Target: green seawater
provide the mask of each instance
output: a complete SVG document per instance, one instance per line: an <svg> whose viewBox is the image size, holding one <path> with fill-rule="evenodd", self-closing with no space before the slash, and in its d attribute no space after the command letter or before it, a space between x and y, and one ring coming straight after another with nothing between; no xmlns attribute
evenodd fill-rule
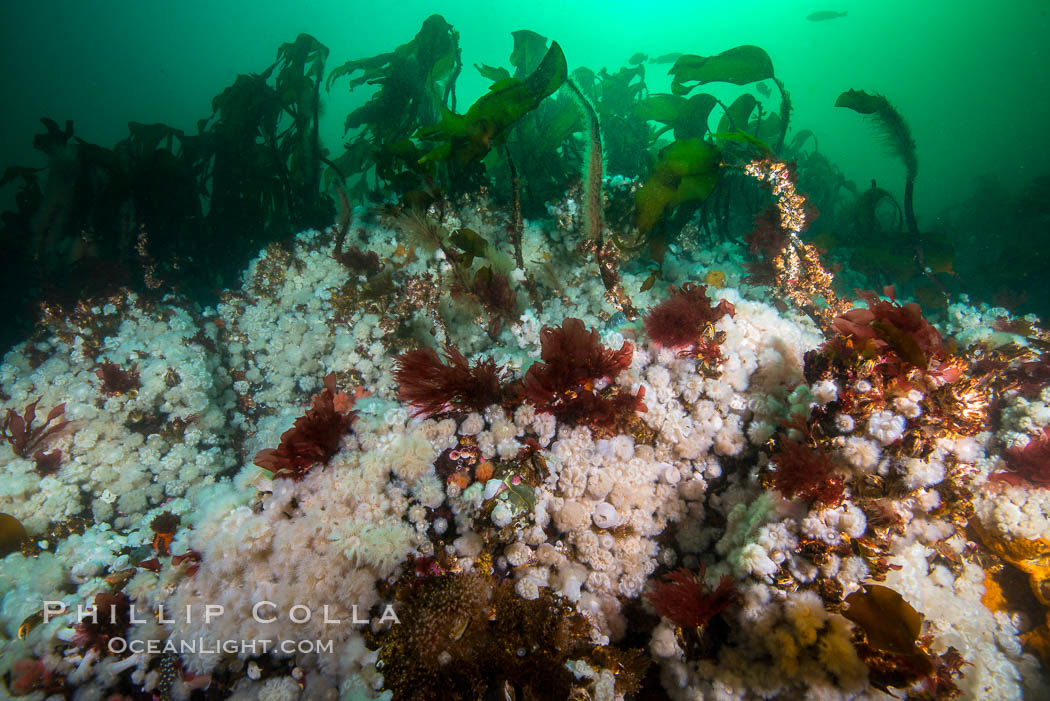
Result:
<svg viewBox="0 0 1050 701"><path fill-rule="evenodd" d="M867 673L874 689L900 681L857 649L915 665L901 684L966 672L969 697L980 698L975 652L963 663L946 646L966 624L1002 638L991 657L1011 659L989 684L1019 694L1047 677L1035 661L1048 553L1029 558L1017 530L1045 518L1048 397L1050 270L1050 3L925 0L479 2L12 0L0 3L0 213L0 470L4 560L0 581L0 693L68 694L81 685L148 698L224 699L235 687L293 699L306 669L313 699L380 689L363 637L336 653L355 665L348 674L313 657L256 656L261 668L169 654L91 664L88 648L107 633L41 622L47 596L75 606L126 588L133 599L203 603L260 583L256 598L302 586L308 604L398 598L469 665L471 640L497 657L510 626L545 644L515 649L503 668L468 671L503 684L505 669L529 668L485 699L542 687L549 658L560 690L572 683L563 662L582 655L581 615L551 593L559 586L579 600L587 566L545 588L513 579L535 561L522 535L559 465L536 412L620 471L637 453L657 512L667 530L640 535L616 520L628 501L600 466L557 485L582 500L529 542L554 562L591 534L650 565L623 599L624 646L648 661L658 619L675 620L673 566L692 567L677 583L708 608L704 622L661 640L687 649L694 689L708 682L701 658L722 656L718 675L736 674L737 651L785 675L787 693L847 690ZM846 310L860 288L886 294L838 328L772 286L772 252L755 233L786 234L768 189L743 175L746 164L790 160L807 205L800 241L819 248ZM767 558L765 541L796 539L806 514L843 502L838 551L814 539L787 548L808 567L851 561L817 584ZM718 69L708 83L674 82L675 69L741 48L770 62L771 72L753 80L754 65ZM583 232L604 192L605 251L618 253L621 279L602 279ZM969 500L1001 498L1008 482L1032 507L984 514L985 536L965 527ZM431 670L385 631L386 679L426 679ZM1005 561L1003 602L1028 640L981 600L982 571ZM776 634L805 653L782 655L756 610L790 601ZM485 555L443 559L461 528L485 534ZM429 120L410 114L385 66L429 104ZM916 652L921 607L936 628L938 650ZM886 540L900 510L927 541ZM707 109L697 123L662 117L705 94ZM637 699L662 698L670 677L651 670ZM455 50L411 42L438 23ZM854 590L855 616L845 623L836 576ZM428 609L427 587L473 613ZM605 304L624 288L636 294L637 311ZM637 318L674 298L661 326ZM878 566L893 588L862 590ZM525 261L514 209L530 221ZM434 49L434 71L404 78ZM182 624L156 630L188 639L197 629ZM641 593L663 588L663 600L644 610ZM387 688L399 698L431 698L425 690ZM518 44L542 47L526 59L511 54ZM595 655L594 668L631 668ZM445 666L443 683L470 686ZM748 678L757 695L767 677Z"/></svg>
<svg viewBox="0 0 1050 701"><path fill-rule="evenodd" d="M562 45L570 71L581 66L613 73L643 53L646 90L652 95L669 90L668 64L650 61L672 53L713 55L738 45L753 44L766 50L793 103L789 137L807 129L815 135L804 148L819 151L835 169L836 191L848 201L876 183L900 205L904 197L904 167L864 118L834 106L837 95L852 88L886 96L909 124L920 164L913 192L916 216L934 252L929 267L948 276L935 287L1046 316L1050 304L1045 288L1047 176L1045 158L1050 140L1043 118L1050 104L1044 77L1050 62L1045 44L1049 20L1045 3L1023 0L996 7L954 1L810 4L794 2L615 2L570 3L399 3L397 7L363 3L195 2L160 5L141 2L5 4L0 9L0 65L4 65L4 127L0 132L0 164L42 167L47 158L32 146L42 118L73 121L76 137L108 148L127 136L128 122L162 123L189 133L213 112L211 101L241 74L258 73L273 62L276 47L306 31L329 49L326 71L352 59L378 55L408 41L430 14L440 13L458 32L463 66L455 88L461 112L490 85L475 66L506 66L514 30L532 30ZM345 80L322 92L320 142L333 159L342 152L345 116L371 96L367 86L348 92ZM914 256L898 239L855 254L870 274L885 268L890 274L868 286L894 281L895 263ZM752 92L768 112L778 109L777 91L715 82L703 88L728 104L743 92ZM843 244L843 224L829 215L810 232L824 249ZM0 209L15 209L16 177L0 191ZM886 199L877 215L892 225L898 214ZM720 112L716 108L709 125L716 130Z"/></svg>
<svg viewBox="0 0 1050 701"><path fill-rule="evenodd" d="M119 0L102 4L65 1L45 5L6 3L0 9L5 92L4 127L0 136L1 162L32 164L31 140L41 116L75 120L78 136L108 146L126 135L126 121L164 122L187 130L210 111L210 101L240 73L260 70L272 61L277 45L307 31L331 49L329 65L384 52L410 39L428 15L440 12L460 33L465 67L458 92L466 104L487 86L472 64L504 65L512 47L511 32L527 28L560 42L571 66L617 69L638 51L653 58L672 52L711 55L743 43L764 47L794 98L794 125L817 132L821 150L857 183L900 181L899 170L853 116L830 108L839 93L852 87L887 94L911 121L923 166L916 192L928 219L970 191L977 177L991 173L1012 191L1043 172L1048 138L1043 119L1050 104L1044 81L1050 59L1044 42L1050 23L1045 2L1020 0L993 7L981 3L888 1L879 3L715 2L539 2L527 4L403 2L394 7L376 3L313 1L296 6L281 2L185 2L161 5ZM326 98L324 138L335 150L342 135L342 119L354 102L339 90ZM847 17L817 23L805 18L819 8L848 11ZM652 66L647 76L653 92L661 90L662 66Z"/></svg>

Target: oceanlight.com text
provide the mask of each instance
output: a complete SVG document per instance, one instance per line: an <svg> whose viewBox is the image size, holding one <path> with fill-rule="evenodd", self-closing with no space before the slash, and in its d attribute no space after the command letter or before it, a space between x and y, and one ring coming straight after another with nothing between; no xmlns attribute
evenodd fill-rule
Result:
<svg viewBox="0 0 1050 701"><path fill-rule="evenodd" d="M168 653L177 654L265 655L273 650L286 655L319 653L333 653L333 640L298 640L284 639L220 640L199 638L195 640L182 640L177 642L170 640L130 640L120 637L109 639L107 647L110 654L120 655L126 652L133 654L146 653L152 655Z"/></svg>

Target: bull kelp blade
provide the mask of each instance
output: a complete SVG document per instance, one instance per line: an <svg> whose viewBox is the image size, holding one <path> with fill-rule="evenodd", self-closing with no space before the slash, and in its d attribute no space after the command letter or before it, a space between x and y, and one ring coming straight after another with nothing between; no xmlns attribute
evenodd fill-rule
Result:
<svg viewBox="0 0 1050 701"><path fill-rule="evenodd" d="M706 198L717 184L721 152L717 147L699 138L677 140L663 150L652 175L638 191L635 197L637 226L640 233L648 232L653 226L668 206L675 206L689 200L701 200Z"/></svg>
<svg viewBox="0 0 1050 701"><path fill-rule="evenodd" d="M851 89L840 94L835 103L835 107L843 107L871 117L872 124L880 131L886 145L894 154L898 155L905 164L909 178L915 178L918 168L915 142L911 134L910 128L898 110L882 95L868 93L862 90Z"/></svg>
<svg viewBox="0 0 1050 701"><path fill-rule="evenodd" d="M773 65L767 53L760 46L744 45L727 50L713 57L704 57L690 54L684 55L677 60L669 72L673 77L672 92L679 95L687 94L693 87L712 82L725 82L742 85L774 77Z"/></svg>
<svg viewBox="0 0 1050 701"><path fill-rule="evenodd" d="M15 517L5 513L0 513L0 558L19 550L23 541L27 537L27 533L21 522Z"/></svg>
<svg viewBox="0 0 1050 701"><path fill-rule="evenodd" d="M867 635L868 642L876 648L902 654L910 654L916 652L916 644L921 628L922 617L898 592L885 586L873 584L846 597L845 601L848 606L843 612L843 616L862 628Z"/></svg>
<svg viewBox="0 0 1050 701"><path fill-rule="evenodd" d="M494 144L501 143L505 132L526 114L534 109L547 97L555 92L567 79L567 66L564 54L557 42L553 42L537 68L525 80L509 77L498 81L461 116L444 108L442 119L438 124L420 129L416 134L417 138L441 143L422 158L420 162L443 161L454 155L459 162L466 163L484 157Z"/></svg>

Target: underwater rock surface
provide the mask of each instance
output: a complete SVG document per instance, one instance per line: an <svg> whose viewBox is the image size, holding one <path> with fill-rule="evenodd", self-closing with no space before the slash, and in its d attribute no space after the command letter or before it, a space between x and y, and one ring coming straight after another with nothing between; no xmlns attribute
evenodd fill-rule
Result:
<svg viewBox="0 0 1050 701"><path fill-rule="evenodd" d="M451 264L405 237L406 228L472 232L509 255L508 212L468 197L402 217L359 213L344 243L383 261L383 273L358 272L335 258L337 230L309 231L262 253L216 307L199 309L172 296L157 304L126 293L48 322L47 330L7 353L0 368L4 421L0 510L29 534L10 541L0 576L0 669L8 694L36 698L472 698L509 689L520 698L884 698L886 689L923 698L1038 698L1045 693L1050 515L1046 460L1050 391L1037 353L1047 333L998 309L955 304L932 326L915 306L872 295L824 329L808 315L768 304L770 289L747 283L743 248L729 243L708 251L687 243L665 263L665 282L642 289L649 272L624 270L620 282L643 317L628 321L597 277L564 254L579 224L570 200L523 229L524 258L545 261L543 309L496 313L440 293ZM444 353L406 360L430 327ZM104 615L78 621L77 607L93 603Z"/></svg>
<svg viewBox="0 0 1050 701"><path fill-rule="evenodd" d="M711 55L637 53L616 72L576 67L558 42L527 30L514 31L508 66L473 65L485 88L471 105L456 98L464 65L458 30L436 13L394 50L328 67L329 48L307 33L279 46L274 63L236 77L191 130L134 122L112 149L74 136L73 122L47 119L33 142L47 168L7 167L0 184L17 184L16 208L0 217L0 294L6 302L0 387L0 697L83 701L373 699L413 700L1000 699L1050 698L1050 342L1041 320L980 301L1006 299L1022 310L1046 309L1043 191L1050 179L1036 177L1022 197L1004 197L986 183L967 204L936 220L915 203L920 147L904 114L886 96L838 85L836 105L863 116L903 167L902 200L877 182L859 189L818 149L816 133L792 126L793 99L767 50L749 43ZM322 144L322 116L334 86L350 91L341 153ZM845 17L829 9L798 21Z"/></svg>

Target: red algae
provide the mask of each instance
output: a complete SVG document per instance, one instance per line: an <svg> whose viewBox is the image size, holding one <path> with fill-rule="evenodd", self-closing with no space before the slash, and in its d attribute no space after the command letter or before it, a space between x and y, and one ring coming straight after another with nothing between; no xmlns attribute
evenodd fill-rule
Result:
<svg viewBox="0 0 1050 701"><path fill-rule="evenodd" d="M397 357L394 376L400 386L398 398L416 409L416 416L429 417L453 411L480 411L491 405L500 403L503 395L501 384L504 377L504 369L489 359L480 360L471 365L458 349L450 345L445 353L448 364L444 364L432 348L414 350Z"/></svg>
<svg viewBox="0 0 1050 701"><path fill-rule="evenodd" d="M286 477L297 481L302 479L313 465L327 463L338 450L342 437L350 430L357 416L353 411L339 411L337 407L348 409L350 404L345 393L336 393L336 375L330 374L324 378L324 390L313 397L312 407L294 422L293 426L283 434L278 448L260 451L254 458L254 464L272 473L274 477Z"/></svg>
<svg viewBox="0 0 1050 701"><path fill-rule="evenodd" d="M110 641L123 636L131 621L131 600L122 593L111 593L103 592L96 595L93 602L94 616L84 615L76 627L73 642L78 647L91 649L101 654L105 654Z"/></svg>
<svg viewBox="0 0 1050 701"><path fill-rule="evenodd" d="M773 486L785 496L789 498L799 498L808 502L815 502L823 506L833 507L841 503L844 491L844 483L841 477L833 474L833 466L829 457L821 450L815 449L785 437L779 440L779 450L771 459L774 466L772 477Z"/></svg>
<svg viewBox="0 0 1050 701"><path fill-rule="evenodd" d="M658 345L669 348L680 349L699 346L703 343L701 339L706 325L711 324L727 315L733 316L735 312L733 305L726 300L722 300L716 305L712 305L707 293L707 285L686 283L679 289L671 285L670 292L671 296L652 309L645 319L645 329L651 339Z"/></svg>
<svg viewBox="0 0 1050 701"><path fill-rule="evenodd" d="M727 576L723 576L716 588L711 589L704 582L705 568L702 564L698 573L683 568L667 573L663 577L646 596L660 615L682 628L702 628L715 616L723 612L736 603L738 598L733 579Z"/></svg>
<svg viewBox="0 0 1050 701"><path fill-rule="evenodd" d="M835 318L832 327L842 335L871 345L884 356L887 365L893 365L905 361L925 372L932 361L945 359L946 355L940 334L922 315L921 307L916 303L901 305L894 300L894 290L892 286L883 290L891 301L881 300L875 292L859 292L860 296L867 302L867 308L855 308Z"/></svg>
<svg viewBox="0 0 1050 701"><path fill-rule="evenodd" d="M619 350L608 349L601 345L597 330L588 330L582 320L575 318L566 318L560 327L544 327L541 332L541 363L534 363L526 373L525 384L527 396L538 404L551 396L586 382L606 378L611 379L629 367L634 350L633 345L625 341Z"/></svg>
<svg viewBox="0 0 1050 701"><path fill-rule="evenodd" d="M71 423L69 420L62 420L65 409L64 402L49 410L43 425L34 425L36 421L36 409L40 398L25 407L21 415L12 409L8 409L0 430L0 437L8 442L16 454L24 458L35 452L39 453L43 443L57 434Z"/></svg>
<svg viewBox="0 0 1050 701"><path fill-rule="evenodd" d="M633 345L625 341L619 350L608 349L601 345L598 331L587 329L580 319L570 318L564 321L561 327L545 327L541 332L541 362L534 363L525 374L523 388L524 396L534 403L538 412L553 414L570 423L585 423L597 428L608 428L635 412L648 410L643 403L644 387L635 396L612 385L600 390L595 388L597 382L612 379L630 366L634 350Z"/></svg>
<svg viewBox="0 0 1050 701"><path fill-rule="evenodd" d="M992 474L993 479L1014 483L1022 481L1039 487L1050 488L1050 427L1046 427L1042 436L1033 439L1023 448L1013 448L1005 452L1006 463L1010 471Z"/></svg>
<svg viewBox="0 0 1050 701"><path fill-rule="evenodd" d="M140 386L140 375L135 364L126 371L116 363L109 362L101 364L94 372L101 382L100 389L102 393L108 396L118 396L128 394L137 390Z"/></svg>

